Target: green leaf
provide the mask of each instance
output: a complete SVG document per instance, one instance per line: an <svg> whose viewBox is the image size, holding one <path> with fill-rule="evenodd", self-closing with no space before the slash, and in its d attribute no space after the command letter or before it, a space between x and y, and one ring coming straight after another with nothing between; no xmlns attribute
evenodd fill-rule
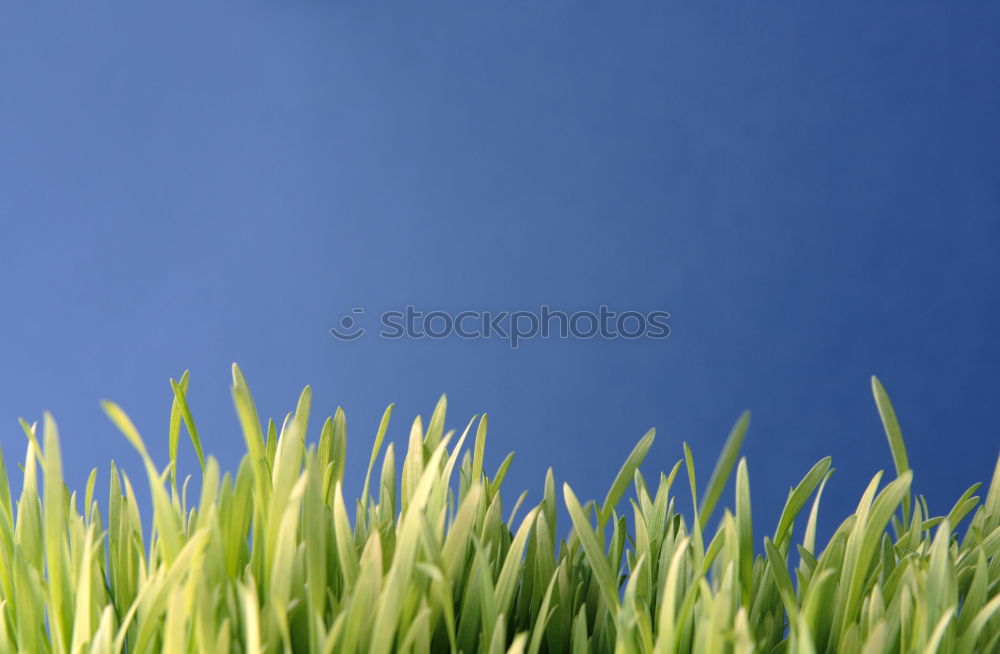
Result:
<svg viewBox="0 0 1000 654"><path fill-rule="evenodd" d="M563 484L564 499L572 521L576 535L579 539L606 606L616 609L619 604L617 580L608 563L597 537L591 527L590 522L568 484Z"/></svg>
<svg viewBox="0 0 1000 654"><path fill-rule="evenodd" d="M700 524L704 530L723 492L737 459L750 423L750 411L744 411L734 425L729 434L711 475L699 508Z"/></svg>
<svg viewBox="0 0 1000 654"><path fill-rule="evenodd" d="M203 474L205 469L205 459L200 438L188 405L186 399L186 392L187 386L186 379L188 374L186 370L179 384L172 379L169 381L173 390L176 402L194 448L198 457ZM176 445L172 440L171 447L171 462L176 469Z"/></svg>
<svg viewBox="0 0 1000 654"><path fill-rule="evenodd" d="M871 379L872 389L877 407L890 448L897 476L899 477L910 470L908 456L899 423L893 406L884 387L878 378L873 375ZM910 510L910 500L908 496L903 499L903 518L904 522L908 521Z"/></svg>
<svg viewBox="0 0 1000 654"><path fill-rule="evenodd" d="M598 516L598 530L604 527L618 503L622 495L634 477L634 473L645 458L655 438L655 429L650 429L640 440L629 455L614 480L605 498Z"/></svg>

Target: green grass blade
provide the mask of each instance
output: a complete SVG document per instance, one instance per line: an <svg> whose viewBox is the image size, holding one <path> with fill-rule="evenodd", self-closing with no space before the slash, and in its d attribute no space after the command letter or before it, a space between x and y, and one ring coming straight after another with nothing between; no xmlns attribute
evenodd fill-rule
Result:
<svg viewBox="0 0 1000 654"><path fill-rule="evenodd" d="M712 472L698 511L701 527L705 528L723 492L737 459L750 423L750 411L744 411L731 429L721 453Z"/></svg>

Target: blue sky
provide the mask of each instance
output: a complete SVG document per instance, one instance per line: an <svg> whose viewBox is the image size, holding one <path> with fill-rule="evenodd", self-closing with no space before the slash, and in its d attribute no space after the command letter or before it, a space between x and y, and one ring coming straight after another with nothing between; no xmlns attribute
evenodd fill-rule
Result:
<svg viewBox="0 0 1000 654"><path fill-rule="evenodd" d="M5 314L0 333L0 439L9 468L24 452L16 417L36 418L51 409L61 426L69 483L81 487L90 469L117 459L138 476L137 458L99 410L98 399L112 397L130 413L162 465L171 392L166 380L192 369L190 402L207 448L233 469L243 448L228 390L230 362L243 366L263 414L280 420L306 382L314 387L314 427L340 404L348 411L348 483L360 488L372 437L385 404L397 403L390 437L404 443L413 415L428 415L440 393L448 393L452 428L483 410L490 412L489 466L516 450L508 485L537 501L547 466L584 496L601 497L630 448L650 426L660 433L644 468L648 475L672 466L690 441L705 480L730 425L746 407L754 412L746 448L758 524L773 526L788 488L820 457L832 454L837 472L826 491L823 515L849 514L872 473L892 465L869 390L869 374L879 374L896 404L917 473L915 485L941 513L974 481L988 481L997 453L1000 202L1000 87L996 78L998 4L955 7L940 3L695 5L556 3L426 4L384 8L333 3L208 6L3 7L0 11L0 304ZM335 340L327 331L355 306L372 316L409 305L447 311L537 309L670 311L671 336L664 340L534 340L515 350L498 340ZM196 471L193 454L185 451L182 466Z"/></svg>

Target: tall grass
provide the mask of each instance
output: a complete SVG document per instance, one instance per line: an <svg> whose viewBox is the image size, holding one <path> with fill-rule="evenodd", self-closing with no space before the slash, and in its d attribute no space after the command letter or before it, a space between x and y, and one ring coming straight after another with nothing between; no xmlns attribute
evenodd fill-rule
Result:
<svg viewBox="0 0 1000 654"><path fill-rule="evenodd" d="M446 399L441 399L426 425L416 419L399 469L393 444L382 446L392 407L381 420L359 499L349 500L342 489L346 435L342 411L324 421L315 445L306 440L310 409L308 387L281 426L261 423L244 376L233 366L233 396L248 450L235 475L222 474L214 457L206 456L185 398L188 374L176 382L168 436L170 463L158 468L126 413L109 401L103 408L143 459L153 510L151 525L144 523L130 476L111 463L107 503L98 503L95 469L81 495L64 487L56 422L47 414L40 428L23 423L27 444L20 498L14 503L0 458L0 652L56 653L165 652L485 652L642 652L818 652L997 652L1000 635L1000 463L984 502L973 485L945 515L932 515L923 498L910 496L912 475L898 424L882 385L872 382L895 465L894 477L876 474L856 507L825 544L816 541L818 506L832 463L821 459L789 493L778 524L764 542L754 542L747 461L738 457L749 417L738 420L706 485L697 484L689 448L675 467L648 480L638 470L655 437L651 431L638 442L601 501L582 501L548 472L539 505L524 507L522 494L505 512L500 491L511 457L492 474L483 469L487 418L472 419L460 433L445 430ZM189 435L201 465L200 498L191 497L175 466L181 430ZM683 470L695 501L691 509L677 507L670 490ZM721 496L735 469L735 498L730 505ZM560 502L568 509L572 530L557 524Z"/></svg>

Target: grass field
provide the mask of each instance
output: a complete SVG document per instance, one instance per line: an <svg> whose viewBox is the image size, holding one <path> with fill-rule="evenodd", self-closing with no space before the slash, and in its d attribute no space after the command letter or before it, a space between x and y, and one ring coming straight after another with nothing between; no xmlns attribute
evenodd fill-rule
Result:
<svg viewBox="0 0 1000 654"><path fill-rule="evenodd" d="M446 431L444 397L427 422L414 421L405 455L383 442L392 407L386 411L375 439L360 498L344 497L345 423L342 411L324 421L314 445L306 437L311 405L308 387L282 425L260 423L245 377L233 366L233 396L248 450L235 475L223 474L214 458L206 456L186 401L187 373L176 383L168 437L171 460L165 468L154 464L132 422L117 405L105 401L103 409L141 455L152 500L152 519L142 517L130 476L111 463L109 489L97 492L95 469L81 494L64 486L56 422L47 414L40 427L23 423L27 445L20 498L15 501L0 457L0 652L249 652L487 652L658 652L866 652L1000 652L1000 462L988 491L972 486L945 515L934 515L910 487L912 475L895 415L882 386L873 378L873 390L892 454L894 475L875 475L853 514L845 517L827 543L816 542L818 506L832 467L829 458L819 461L790 492L778 523L761 543L754 540L747 462L738 456L749 418L739 418L706 484L696 482L690 451L670 470L645 479L638 468L654 439L651 431L640 440L601 500L588 502L547 475L536 507L509 493L502 504L501 487L511 456L492 475L483 469L487 418L474 419L458 432ZM199 498L175 469L177 449L185 431L201 462ZM670 492L673 484L689 483L695 505L678 508ZM721 497L735 471L735 498ZM556 524L563 503L573 525Z"/></svg>

